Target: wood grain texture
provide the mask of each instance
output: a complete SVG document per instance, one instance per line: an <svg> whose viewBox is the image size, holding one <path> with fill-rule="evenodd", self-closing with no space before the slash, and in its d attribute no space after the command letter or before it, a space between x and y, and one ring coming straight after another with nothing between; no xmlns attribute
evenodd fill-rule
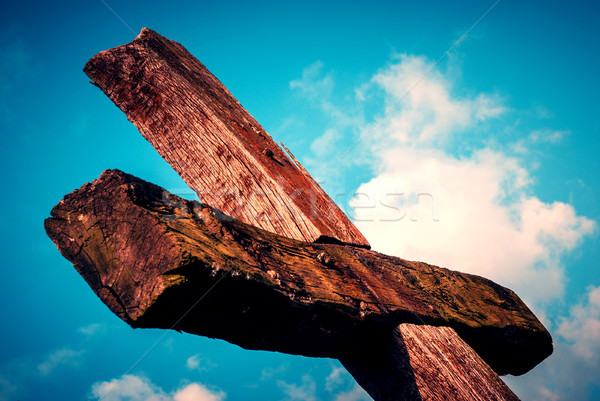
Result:
<svg viewBox="0 0 600 401"><path fill-rule="evenodd" d="M276 235L231 218L208 206L180 198L159 187L116 170L107 170L100 178L66 196L53 210L45 225L47 232L65 257L70 260L96 293L119 317L135 327L173 328L196 334L221 338L246 348L272 350L304 355L343 358L366 344L377 343L401 323L413 323L451 326L499 373L523 374L552 352L550 335L522 301L511 291L484 278L380 254L366 249L343 245L307 243ZM176 321L219 278L223 279L202 303L181 321Z"/></svg>
<svg viewBox="0 0 600 401"><path fill-rule="evenodd" d="M145 28L133 42L97 54L86 64L84 71L121 110L160 154L196 193L202 202L213 205L234 218L278 234L305 241L334 241L368 247L368 242L339 208L303 168L292 161L261 126L242 106L213 74L181 45Z"/></svg>
<svg viewBox="0 0 600 401"><path fill-rule="evenodd" d="M495 374L473 377L471 371L485 365L470 348L453 341L455 333L425 324L449 324L500 373L522 374L552 352L551 338L543 327L512 292L480 278L349 247L291 242L226 218L214 209L194 205L166 193L128 182L136 188L132 202L123 199L129 209L97 207L81 217L98 221L81 223L64 205L55 207L55 218L47 220L47 229L65 256L71 260L97 293L120 317L137 327L168 327L198 294L221 278L223 289L202 302L211 305L179 322L180 329L226 339L248 348L271 349L317 356L336 356L354 360L351 371L365 389L380 384L376 399L470 399L470 389L489 386L479 394L495 394L499 380ZM367 241L286 148L289 158L215 77L179 44L146 29L131 43L99 53L85 66L85 71L195 191L203 201L247 223L284 236L304 241L339 242L368 248ZM359 362L351 357L367 345L386 343L392 357L381 352ZM448 376L465 391L451 397L446 391ZM162 198L140 206L139 200L153 198L138 193L141 186ZM422 323L401 332L393 329L400 321ZM473 365L447 364L448 360L461 355ZM417 392L405 393L389 381L406 383ZM110 214L120 215L122 220L99 222ZM208 259L200 264L188 247ZM191 216L197 216L206 227L193 226ZM420 354L427 362L428 369L415 363ZM81 197L79 207L86 211L86 199ZM392 387L399 391L381 398ZM514 395L508 391L503 399L512 400ZM233 302L226 294L237 294Z"/></svg>
<svg viewBox="0 0 600 401"><path fill-rule="evenodd" d="M484 360L449 327L438 327L408 324L401 324L379 343L367 344L362 348L362 352L340 360L346 368L375 400L382 401L410 400L497 401L514 401L519 399Z"/></svg>

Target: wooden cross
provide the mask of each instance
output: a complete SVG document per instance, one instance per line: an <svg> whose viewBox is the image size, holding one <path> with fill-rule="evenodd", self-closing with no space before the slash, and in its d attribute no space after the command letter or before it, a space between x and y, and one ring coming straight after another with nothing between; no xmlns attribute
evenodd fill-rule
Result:
<svg viewBox="0 0 600 401"><path fill-rule="evenodd" d="M46 232L106 305L132 327L173 329L226 340L248 349L270 350L316 357L337 358L375 400L517 400L497 374L524 374L553 352L551 336L515 293L486 279L373 252L365 238L287 149L282 150L259 124L200 62L180 45L144 28L133 42L96 54L83 70L120 109L196 193L203 204L183 199L157 186L117 170L106 170L99 178L68 195L52 210L52 217L45 221Z"/></svg>

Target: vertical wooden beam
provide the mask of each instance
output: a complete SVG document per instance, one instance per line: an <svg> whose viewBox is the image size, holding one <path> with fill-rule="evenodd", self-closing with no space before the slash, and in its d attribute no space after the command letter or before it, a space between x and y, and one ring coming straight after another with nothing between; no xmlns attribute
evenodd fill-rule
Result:
<svg viewBox="0 0 600 401"><path fill-rule="evenodd" d="M379 344L367 344L355 354L341 361L344 366L372 397L378 401L415 400L493 401L508 400L513 401L519 399L501 379L473 349L460 338L452 328L421 325L401 324L388 337Z"/></svg>

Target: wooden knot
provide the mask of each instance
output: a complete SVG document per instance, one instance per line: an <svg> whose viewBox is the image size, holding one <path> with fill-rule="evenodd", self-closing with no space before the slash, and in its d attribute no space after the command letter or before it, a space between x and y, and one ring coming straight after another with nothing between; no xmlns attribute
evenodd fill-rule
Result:
<svg viewBox="0 0 600 401"><path fill-rule="evenodd" d="M328 254L323 251L316 256L316 260L320 263L325 264L323 265L328 265L331 263L331 259Z"/></svg>

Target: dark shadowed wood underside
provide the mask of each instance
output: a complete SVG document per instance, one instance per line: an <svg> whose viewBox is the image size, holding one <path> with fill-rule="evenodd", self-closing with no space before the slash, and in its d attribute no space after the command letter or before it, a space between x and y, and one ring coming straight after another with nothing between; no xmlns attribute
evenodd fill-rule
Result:
<svg viewBox="0 0 600 401"><path fill-rule="evenodd" d="M400 323L412 323L451 326L499 373L522 374L547 356L552 348L549 334L522 301L511 291L484 278L385 255L362 248L343 245L307 243L276 235L233 219L210 207L178 197L157 186L116 170L107 170L100 178L66 196L52 211L52 217L46 220L46 230L66 258L70 260L102 300L120 317L134 327L170 328L209 287L222 278L205 299L173 328L193 333L225 339L246 348L272 350L302 355L341 358L369 343L375 343Z"/></svg>
<svg viewBox="0 0 600 401"><path fill-rule="evenodd" d="M436 401L515 401L519 399L488 365L456 333L452 328L407 324L401 324L377 343L368 344L362 348L361 352L341 360L342 364L373 398L378 401L421 400Z"/></svg>

